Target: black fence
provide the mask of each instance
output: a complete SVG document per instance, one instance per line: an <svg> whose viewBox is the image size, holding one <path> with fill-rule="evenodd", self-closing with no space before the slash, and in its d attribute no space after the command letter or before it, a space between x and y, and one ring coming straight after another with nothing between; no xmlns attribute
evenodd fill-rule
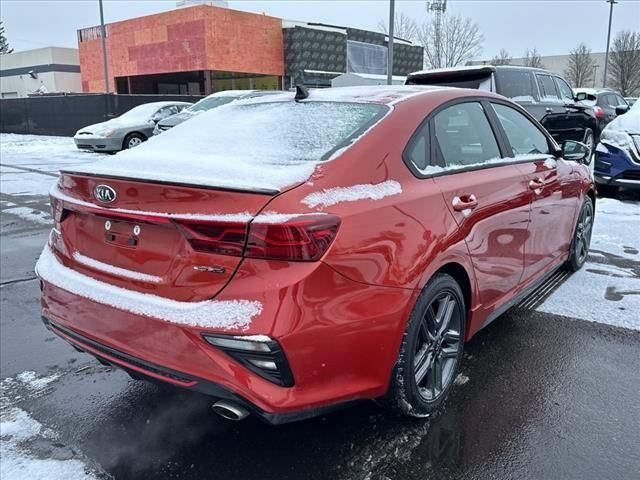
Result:
<svg viewBox="0 0 640 480"><path fill-rule="evenodd" d="M73 136L79 129L88 125L105 121L118 116L136 106L147 103L162 101L176 101L195 102L204 97L199 96L177 95L141 95L88 94L84 95L54 95L0 100L0 132L5 133L69 136Z"/></svg>

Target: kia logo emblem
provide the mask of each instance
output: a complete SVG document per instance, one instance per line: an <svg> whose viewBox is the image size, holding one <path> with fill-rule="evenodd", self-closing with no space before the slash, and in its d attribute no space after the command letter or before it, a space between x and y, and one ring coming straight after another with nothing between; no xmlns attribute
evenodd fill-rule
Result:
<svg viewBox="0 0 640 480"><path fill-rule="evenodd" d="M116 191L111 187L107 185L102 184L95 187L94 194L97 200L104 203L109 203L113 202L116 198Z"/></svg>

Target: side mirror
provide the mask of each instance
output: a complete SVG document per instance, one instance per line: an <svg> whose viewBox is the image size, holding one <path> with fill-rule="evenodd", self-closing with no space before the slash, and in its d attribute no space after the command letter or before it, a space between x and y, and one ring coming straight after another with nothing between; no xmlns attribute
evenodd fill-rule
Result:
<svg viewBox="0 0 640 480"><path fill-rule="evenodd" d="M569 161L573 161L587 165L590 163L590 158L591 152L589 148L584 144L576 141L567 140L562 143L562 158Z"/></svg>
<svg viewBox="0 0 640 480"><path fill-rule="evenodd" d="M615 109L616 115L620 115L624 114L629 111L629 106L627 105L619 105L615 107Z"/></svg>

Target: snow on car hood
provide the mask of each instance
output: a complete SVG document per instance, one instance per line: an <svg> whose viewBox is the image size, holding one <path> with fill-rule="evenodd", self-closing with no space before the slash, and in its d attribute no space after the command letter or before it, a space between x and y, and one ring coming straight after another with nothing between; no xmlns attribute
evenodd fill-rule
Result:
<svg viewBox="0 0 640 480"><path fill-rule="evenodd" d="M311 176L318 164L332 160L331 153L349 146L390 111L390 107L369 103L325 102L309 102L297 103L290 99L272 102L234 102L202 113L131 150L126 150L106 159L72 170L78 173L140 179L245 190L274 192L305 181Z"/></svg>
<svg viewBox="0 0 640 480"><path fill-rule="evenodd" d="M602 143L616 147L625 150L630 150L633 146L633 140L631 135L640 135L640 103L636 103L627 113L618 116L605 127L601 134L600 139Z"/></svg>
<svg viewBox="0 0 640 480"><path fill-rule="evenodd" d="M105 132L111 129L116 129L136 126L143 125L149 122L144 120L136 119L127 119L115 118L107 121L94 124L90 125L79 130L77 134L83 133L100 134Z"/></svg>

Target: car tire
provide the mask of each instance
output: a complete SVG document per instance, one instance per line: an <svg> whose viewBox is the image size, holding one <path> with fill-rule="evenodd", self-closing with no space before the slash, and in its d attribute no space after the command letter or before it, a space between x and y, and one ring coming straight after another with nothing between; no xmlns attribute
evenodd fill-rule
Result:
<svg viewBox="0 0 640 480"><path fill-rule="evenodd" d="M129 149L139 145L146 140L145 136L136 132L128 134L125 138L123 142L123 149Z"/></svg>
<svg viewBox="0 0 640 480"><path fill-rule="evenodd" d="M463 353L466 315L466 309L463 295L459 285L449 274L438 274L430 280L421 293L411 313L404 332L397 362L393 374L388 397L391 408L407 416L418 417L426 417L436 412L445 400L457 376Z"/></svg>
<svg viewBox="0 0 640 480"><path fill-rule="evenodd" d="M585 132L583 140L583 142L589 149L589 153L588 157L590 161L592 156L595 152L595 136L594 131L588 128Z"/></svg>
<svg viewBox="0 0 640 480"><path fill-rule="evenodd" d="M594 210L593 203L590 197L586 197L583 203L579 213L571 244L570 256L567 262L567 266L570 271L575 272L579 270L584 264L588 256L590 242L592 233L594 217Z"/></svg>
<svg viewBox="0 0 640 480"><path fill-rule="evenodd" d="M597 191L599 195L599 196L608 197L617 197L617 196L619 192L619 187L615 185L598 184L597 187Z"/></svg>

